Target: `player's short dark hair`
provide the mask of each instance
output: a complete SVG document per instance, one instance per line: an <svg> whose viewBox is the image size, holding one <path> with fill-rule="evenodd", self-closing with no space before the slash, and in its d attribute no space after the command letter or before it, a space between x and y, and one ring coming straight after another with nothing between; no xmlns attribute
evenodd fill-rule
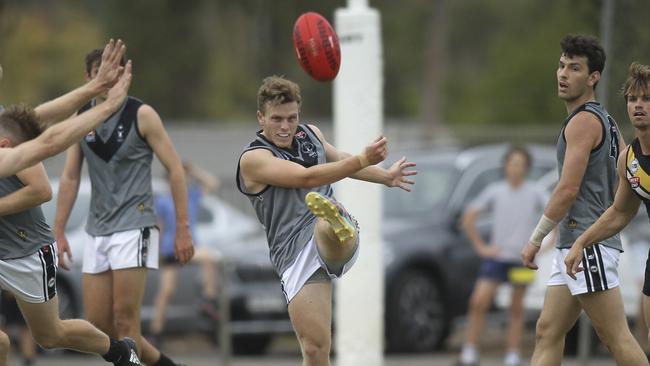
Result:
<svg viewBox="0 0 650 366"><path fill-rule="evenodd" d="M96 48L88 53L85 57L85 67L87 75L90 75L93 67L95 64L100 65L101 63L102 56L104 49L102 48ZM126 55L125 53L120 61L120 66L126 66Z"/></svg>
<svg viewBox="0 0 650 366"><path fill-rule="evenodd" d="M622 87L621 91L623 96L626 100L629 95L636 92L641 91L646 95L650 95L650 66L641 64L637 62L634 62L630 65L628 73L628 77Z"/></svg>
<svg viewBox="0 0 650 366"><path fill-rule="evenodd" d="M257 98L257 103L258 111L264 114L268 107L292 102L296 102L300 107L301 99L300 87L295 83L281 76L273 76L265 77L258 91Z"/></svg>
<svg viewBox="0 0 650 366"><path fill-rule="evenodd" d="M0 113L0 137L6 137L12 140L14 146L37 137L42 131L38 122L38 118L33 108L23 104L10 105L7 109Z"/></svg>
<svg viewBox="0 0 650 366"><path fill-rule="evenodd" d="M532 157L529 151L525 147L518 145L511 145L506 151L503 157L503 164L505 165L510 159L513 155L520 154L525 157L527 169L531 168L532 162Z"/></svg>
<svg viewBox="0 0 650 366"><path fill-rule="evenodd" d="M570 34L563 37L560 43L562 53L569 57L582 56L587 58L588 70L590 74L596 71L602 73L604 69L606 58L605 52L598 38L592 35Z"/></svg>

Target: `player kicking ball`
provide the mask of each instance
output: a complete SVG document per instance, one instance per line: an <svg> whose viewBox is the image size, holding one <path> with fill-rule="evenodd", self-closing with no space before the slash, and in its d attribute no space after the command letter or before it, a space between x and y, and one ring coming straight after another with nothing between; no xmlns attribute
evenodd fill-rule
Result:
<svg viewBox="0 0 650 366"><path fill-rule="evenodd" d="M237 188L249 198L259 220L265 228L273 266L279 276L293 326L300 344L305 365L330 365L331 332L332 280L345 274L355 262L359 252L359 230L355 219L334 199L331 184L349 177L409 191L414 181L408 177L417 174L412 168L415 164L402 158L386 169L374 165L384 161L387 154L387 139L381 136L365 147L359 155L352 155L339 150L330 144L315 125L299 124L301 98L299 85L281 77L274 76L265 78L258 92L258 109L257 116L261 129L240 156L237 173Z"/></svg>

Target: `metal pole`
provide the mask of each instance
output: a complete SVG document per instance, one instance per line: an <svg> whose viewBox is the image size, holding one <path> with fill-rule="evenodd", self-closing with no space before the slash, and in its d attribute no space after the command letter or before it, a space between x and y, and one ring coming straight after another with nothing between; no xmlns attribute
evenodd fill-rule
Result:
<svg viewBox="0 0 650 366"><path fill-rule="evenodd" d="M230 366L232 357L231 325L230 312L230 300L228 288L230 264L229 260L225 258L218 263L220 271L218 291L219 311L220 317L218 325L218 333L220 349L221 363L222 366Z"/></svg>
<svg viewBox="0 0 650 366"><path fill-rule="evenodd" d="M348 9L358 8L359 9L367 9L368 7L368 0L348 0L347 5L348 3Z"/></svg>
<svg viewBox="0 0 650 366"><path fill-rule="evenodd" d="M615 6L614 0L603 0L601 11L600 34L601 41L607 57L606 63L610 65L612 64L612 43L613 21ZM609 90L609 81L611 72L604 70L604 71L598 86L599 99L603 105L608 106Z"/></svg>
<svg viewBox="0 0 650 366"><path fill-rule="evenodd" d="M384 282L383 245L381 232L382 208L381 186L374 184L347 179L335 184L336 197L359 219L362 230L360 234L360 252L357 262L335 288L336 304L335 312L336 330L336 366L378 365L383 365L384 305ZM335 27L341 41L341 52L342 56L340 72L334 82L334 134L337 147L353 154L357 153L381 134L383 121L383 84L380 15L378 11L367 6L367 0L348 0L348 8L335 10Z"/></svg>

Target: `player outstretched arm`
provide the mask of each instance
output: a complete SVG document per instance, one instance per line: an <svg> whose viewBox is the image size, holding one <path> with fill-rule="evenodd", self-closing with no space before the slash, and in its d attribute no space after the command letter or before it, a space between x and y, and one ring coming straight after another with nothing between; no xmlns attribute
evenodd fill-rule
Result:
<svg viewBox="0 0 650 366"><path fill-rule="evenodd" d="M597 221L587 229L584 233L580 235L565 258L565 262L567 274L576 280L575 274L583 270L579 266L583 258L583 250L620 232L635 216L638 211L641 201L631 188L626 177L626 162L627 150L623 149L619 156L617 168L619 177L619 181L613 205L609 207Z"/></svg>
<svg viewBox="0 0 650 366"><path fill-rule="evenodd" d="M125 53L126 48L121 39L115 42L112 38L105 46L102 56L102 62L97 74L97 76L82 86L68 93L53 100L44 103L35 108L41 128L45 129L53 124L68 118L83 106L87 102L99 94L111 88L117 81L124 68L119 64Z"/></svg>
<svg viewBox="0 0 650 366"><path fill-rule="evenodd" d="M411 186L415 184L414 180L407 178L408 176L417 175L417 170L407 170L416 166L416 163L407 161L406 157L402 157L387 169L377 166L369 166L354 173L350 177L356 179L374 183L383 184L389 187L397 187L409 192L411 191ZM315 126L309 125L323 143L326 151L327 161L339 161L351 157L352 155L336 148L326 140L323 133Z"/></svg>
<svg viewBox="0 0 650 366"><path fill-rule="evenodd" d="M564 133L566 142L565 160L558 184L554 190L541 218L528 244L522 251L522 263L530 269L538 269L534 261L542 240L557 224L567 213L578 195L587 166L592 149L596 148L602 139L602 125L596 116L588 112L580 112L574 116L567 126Z"/></svg>
<svg viewBox="0 0 650 366"><path fill-rule="evenodd" d="M49 181L43 164L39 163L15 174L24 186L16 191L0 198L0 216L6 216L22 212L30 209L52 199L52 193Z"/></svg>
<svg viewBox="0 0 650 366"><path fill-rule="evenodd" d="M77 141L106 119L120 107L126 97L131 80L131 63L129 60L121 78L109 91L106 102L91 110L46 129L41 135L14 148L8 148L0 149L0 177L10 176L51 156L58 154Z"/></svg>
<svg viewBox="0 0 650 366"><path fill-rule="evenodd" d="M147 105L142 105L138 111L138 126L140 132L162 164L168 170L171 191L174 203L176 222L175 255L182 265L190 261L194 254L194 249L190 232L187 203L187 190L185 178L185 171L183 167L182 162L175 148L164 127L161 119L155 110L151 107Z"/></svg>
<svg viewBox="0 0 650 366"><path fill-rule="evenodd" d="M359 155L351 156L341 160L316 165L306 168L296 163L275 157L271 152L265 149L257 149L248 151L242 155L240 162L242 175L245 177L247 186L260 185L264 186L269 185L288 188L311 188L333 183L350 176L362 169L380 162L385 159L387 152L387 138L380 136L365 148Z"/></svg>

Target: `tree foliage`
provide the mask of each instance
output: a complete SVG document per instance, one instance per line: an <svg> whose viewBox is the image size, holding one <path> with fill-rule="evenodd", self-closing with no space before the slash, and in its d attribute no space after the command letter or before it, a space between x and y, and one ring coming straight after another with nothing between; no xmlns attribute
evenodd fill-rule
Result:
<svg viewBox="0 0 650 366"><path fill-rule="evenodd" d="M345 1L265 0L187 0L37 1L5 2L0 0L0 61L5 69L5 78L0 86L0 99L5 103L20 101L36 103L57 95L83 82L83 57L90 49L101 46L109 36L125 38L128 45L128 57L134 60L134 79L132 94L155 106L164 117L203 120L249 120L254 118L256 89L262 78L271 74L285 75L302 85L304 101L303 109L309 116L330 116L332 85L311 80L300 68L295 59L291 31L296 18L305 11L317 11L333 21L334 9L345 6ZM406 1L374 0L369 3L381 11L385 73L385 108L388 116L431 123L431 117L450 124L470 125L509 124L542 124L561 120L565 113L556 96L555 71L559 54L559 40L566 33L599 33L601 0L517 0L410 0ZM649 63L650 37L646 24L650 1L620 0L615 2L613 44L605 71L610 73L609 98L606 103L620 120L624 119L624 107L617 91L632 60ZM435 104L439 111L427 111L428 104ZM443 52L432 52L432 47L439 47Z"/></svg>

